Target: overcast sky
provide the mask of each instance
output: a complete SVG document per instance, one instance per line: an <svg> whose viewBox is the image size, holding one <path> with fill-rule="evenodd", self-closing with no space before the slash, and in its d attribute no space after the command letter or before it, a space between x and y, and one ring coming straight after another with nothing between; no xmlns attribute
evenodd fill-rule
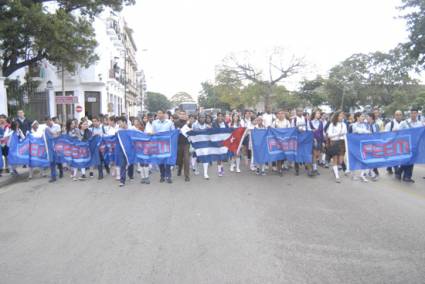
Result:
<svg viewBox="0 0 425 284"><path fill-rule="evenodd" d="M124 16L133 30L136 43L138 47L138 60L140 67L144 69L146 75L148 90L160 92L170 97L177 92L186 91L196 97L201 89L200 82L214 79L215 68L225 56L232 52L253 51L253 61L261 61L274 46L282 46L291 53L304 58L310 66L302 76L311 76L318 73L325 75L330 68L354 53L379 51L387 51L406 39L405 25L403 20L396 17L400 14L396 7L400 5L400 0L212 0L137 0L135 6L124 9ZM285 83L292 86L296 78Z"/></svg>

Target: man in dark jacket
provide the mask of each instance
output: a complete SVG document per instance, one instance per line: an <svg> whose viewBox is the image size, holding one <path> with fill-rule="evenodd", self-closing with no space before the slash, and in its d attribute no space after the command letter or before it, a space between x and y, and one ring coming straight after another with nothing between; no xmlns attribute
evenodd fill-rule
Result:
<svg viewBox="0 0 425 284"><path fill-rule="evenodd" d="M185 181L187 182L190 181L189 173L190 171L190 156L189 149L190 145L186 136L186 133L188 129L188 119L187 115L185 111L180 111L178 115L180 117L174 123L176 129L180 129L181 133L179 134L178 143L177 161L178 171L177 176L181 176L182 170L184 170Z"/></svg>
<svg viewBox="0 0 425 284"><path fill-rule="evenodd" d="M19 126L24 135L27 135L27 132L31 132L31 126L32 122L28 119L25 116L25 114L23 110L18 110L17 115L17 116L16 120L19 121Z"/></svg>

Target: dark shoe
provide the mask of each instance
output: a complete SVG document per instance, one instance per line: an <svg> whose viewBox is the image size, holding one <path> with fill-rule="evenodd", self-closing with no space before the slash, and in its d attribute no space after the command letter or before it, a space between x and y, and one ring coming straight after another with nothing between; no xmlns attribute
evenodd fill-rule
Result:
<svg viewBox="0 0 425 284"><path fill-rule="evenodd" d="M144 178L141 180L141 184L145 184L146 183L146 179Z"/></svg>
<svg viewBox="0 0 425 284"><path fill-rule="evenodd" d="M405 178L404 177L403 182L411 183L415 183L415 181L413 179L409 178Z"/></svg>
<svg viewBox="0 0 425 284"><path fill-rule="evenodd" d="M109 176L110 172L110 168L109 167L105 167L106 172Z"/></svg>
<svg viewBox="0 0 425 284"><path fill-rule="evenodd" d="M59 174L59 178L63 178L64 175L62 170L61 172L60 170Z"/></svg>
<svg viewBox="0 0 425 284"><path fill-rule="evenodd" d="M150 184L150 179L148 178L145 179L145 184Z"/></svg>
<svg viewBox="0 0 425 284"><path fill-rule="evenodd" d="M52 183L57 181L55 177L53 180L53 178L49 180L49 183Z"/></svg>
<svg viewBox="0 0 425 284"><path fill-rule="evenodd" d="M185 182L189 182L190 180L190 178L189 177L185 177Z"/></svg>
<svg viewBox="0 0 425 284"><path fill-rule="evenodd" d="M401 180L401 175L397 174L395 174L395 179L400 180Z"/></svg>
<svg viewBox="0 0 425 284"><path fill-rule="evenodd" d="M168 178L167 181L167 183L171 184L172 183L172 179L170 178Z"/></svg>
<svg viewBox="0 0 425 284"><path fill-rule="evenodd" d="M119 187L124 187L125 184L121 182L120 181Z"/></svg>
<svg viewBox="0 0 425 284"><path fill-rule="evenodd" d="M299 170L296 170L295 173L296 176L299 176Z"/></svg>
<svg viewBox="0 0 425 284"><path fill-rule="evenodd" d="M90 178L93 178L94 176L93 172L90 172L89 174Z"/></svg>
<svg viewBox="0 0 425 284"><path fill-rule="evenodd" d="M181 176L182 172L183 171L179 170L178 169L177 176Z"/></svg>
<svg viewBox="0 0 425 284"><path fill-rule="evenodd" d="M82 175L79 179L79 180L83 181L87 179L86 175Z"/></svg>
<svg viewBox="0 0 425 284"><path fill-rule="evenodd" d="M387 172L389 175L393 175L393 171L392 168L388 168L387 171Z"/></svg>
<svg viewBox="0 0 425 284"><path fill-rule="evenodd" d="M160 179L160 183L161 183L165 182L165 178L161 177Z"/></svg>
<svg viewBox="0 0 425 284"><path fill-rule="evenodd" d="M99 176L98 175L98 180L103 180L104 176L103 178L103 175Z"/></svg>

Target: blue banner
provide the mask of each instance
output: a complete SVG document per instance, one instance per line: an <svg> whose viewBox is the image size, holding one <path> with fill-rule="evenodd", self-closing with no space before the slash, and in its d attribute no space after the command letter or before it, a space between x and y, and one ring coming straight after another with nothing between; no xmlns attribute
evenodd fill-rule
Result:
<svg viewBox="0 0 425 284"><path fill-rule="evenodd" d="M101 140L101 136L93 136L89 141L85 142L71 137L67 135L62 135L57 138L53 138L53 147L55 155L55 161L58 163L65 163L69 165L73 168L86 168L98 165L100 160L99 157L99 147Z"/></svg>
<svg viewBox="0 0 425 284"><path fill-rule="evenodd" d="M134 130L120 130L117 134L120 145L129 164L141 163L144 164L159 164L174 165L176 164L177 152L178 138L180 131L176 130L172 131L159 133L152 135L146 134L140 131Z"/></svg>
<svg viewBox="0 0 425 284"><path fill-rule="evenodd" d="M309 131L302 132L295 128L279 129L269 128L267 129L254 129L251 134L255 163L261 164L281 160L287 160L302 163L312 163L313 136L313 132Z"/></svg>
<svg viewBox="0 0 425 284"><path fill-rule="evenodd" d="M425 127L416 128L401 130L393 132L383 132L371 134L347 134L348 165L350 170L356 170L377 168L398 166L400 165L421 164L425 163Z"/></svg>
<svg viewBox="0 0 425 284"><path fill-rule="evenodd" d="M49 161L45 142L43 138L35 138L32 134L28 135L25 139L21 140L18 135L14 134L10 138L8 161L10 165L27 165L31 167L36 167L47 168L49 165Z"/></svg>
<svg viewBox="0 0 425 284"><path fill-rule="evenodd" d="M111 162L116 162L115 151L115 149L117 145L117 138L114 134L113 136L103 136L101 142L99 146L99 151L101 155L102 155L105 162L108 166Z"/></svg>

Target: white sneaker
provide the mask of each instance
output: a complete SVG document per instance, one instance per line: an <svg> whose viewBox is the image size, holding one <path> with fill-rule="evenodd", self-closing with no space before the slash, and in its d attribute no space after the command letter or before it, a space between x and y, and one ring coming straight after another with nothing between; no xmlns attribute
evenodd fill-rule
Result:
<svg viewBox="0 0 425 284"><path fill-rule="evenodd" d="M204 179L207 180L209 180L209 176L208 175L204 175Z"/></svg>
<svg viewBox="0 0 425 284"><path fill-rule="evenodd" d="M237 168L236 171L237 173L241 173L241 172L240 168Z"/></svg>
<svg viewBox="0 0 425 284"><path fill-rule="evenodd" d="M232 164L230 167L230 172L234 172L235 170L235 166Z"/></svg>
<svg viewBox="0 0 425 284"><path fill-rule="evenodd" d="M361 181L367 183L368 181L368 179L364 176L363 175L359 178L361 178Z"/></svg>

